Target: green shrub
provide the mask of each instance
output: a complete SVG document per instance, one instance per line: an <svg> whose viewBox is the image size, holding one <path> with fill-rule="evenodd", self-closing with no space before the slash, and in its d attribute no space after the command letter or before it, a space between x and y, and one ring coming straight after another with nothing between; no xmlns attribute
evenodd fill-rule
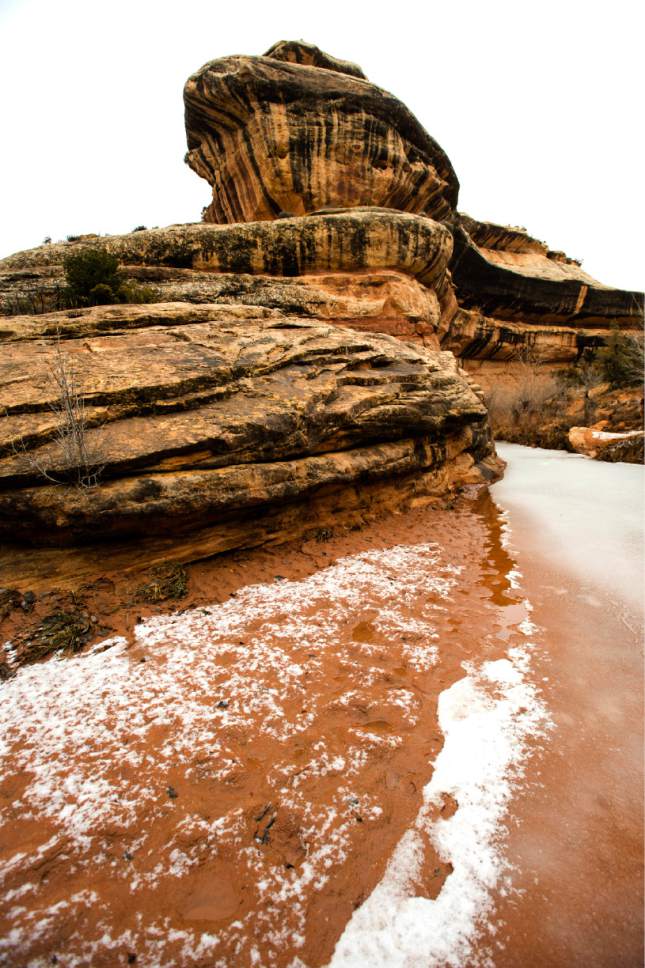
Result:
<svg viewBox="0 0 645 968"><path fill-rule="evenodd" d="M10 293L0 300L0 316L31 315L66 309L73 309L98 305L127 304L144 304L156 302L159 297L158 291L151 287L124 280L119 268L118 258L102 248L85 248L80 251L70 255L64 260L65 286L44 286L16 295Z"/></svg>
<svg viewBox="0 0 645 968"><path fill-rule="evenodd" d="M88 248L65 258L64 267L67 284L67 295L70 306L77 307L123 303L146 303L155 302L156 292L149 287L141 287L125 281L119 271L118 258L101 248L92 249Z"/></svg>
<svg viewBox="0 0 645 968"><path fill-rule="evenodd" d="M114 298L108 299L107 289L113 298L118 291L122 281L118 271L118 258L103 249L91 249L87 248L64 259L64 268L70 299L80 306L103 304L110 301L118 301Z"/></svg>
<svg viewBox="0 0 645 968"><path fill-rule="evenodd" d="M129 282L122 284L119 290L119 301L124 303L133 304L145 304L157 301L157 292L152 287L146 286L138 286Z"/></svg>
<svg viewBox="0 0 645 968"><path fill-rule="evenodd" d="M604 346L596 352L596 363L604 380L614 388L633 386L642 382L644 375L644 355L643 342L633 335L621 333L618 327L614 324Z"/></svg>
<svg viewBox="0 0 645 968"><path fill-rule="evenodd" d="M92 305L106 305L113 304L118 301L112 288L108 285L104 283L99 283L90 290L88 297Z"/></svg>

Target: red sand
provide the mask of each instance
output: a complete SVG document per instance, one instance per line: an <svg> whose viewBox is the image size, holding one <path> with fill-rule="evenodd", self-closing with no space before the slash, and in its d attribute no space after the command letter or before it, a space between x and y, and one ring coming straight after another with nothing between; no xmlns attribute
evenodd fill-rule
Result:
<svg viewBox="0 0 645 968"><path fill-rule="evenodd" d="M65 759L50 804L35 806L26 794L34 776L25 765L25 746L11 746L1 786L0 866L18 860L4 882L0 927L5 965L289 965L297 955L307 966L324 966L353 911L380 881L393 849L416 815L443 739L437 725L437 696L464 674L462 662L500 658L514 641L528 595L550 654L539 670L558 726L546 751L533 759L529 787L518 786L507 848L517 892L498 897L492 957L497 966L634 966L641 963L639 776L634 760L641 750L634 636L609 610L580 605L571 586L562 596L548 586L555 581L539 562L525 563L522 593L511 590L507 576L514 565L500 541L500 520L488 495L446 511L426 509L393 516L321 543L314 541L212 560L190 567L190 594L181 609L234 601L248 585L306 578L346 556L429 542L437 546L415 580L392 574L393 597L403 610L406 630L398 633L387 615L390 602L378 585L330 621L332 602L321 599L303 612L311 631L318 624L325 648L287 631L294 612L277 609L247 620L194 687L195 708L213 710L214 739L202 731L191 749L178 742L184 724L159 714L159 691L176 676L180 691L186 665L172 665L172 631L165 647L147 647L133 635L142 618L170 610L131 604L134 581L111 573L82 593L98 624L129 640L125 680L131 724L109 719L107 749L63 739L70 775L97 775L119 792L141 790L131 806L97 817L84 843L69 833L83 811L64 816ZM450 871L428 842L418 894L435 898ZM38 600L33 615L12 614L5 624L5 639L21 624L35 622L57 599ZM438 650L436 665L426 661L430 623ZM448 797L441 809L447 817L457 806ZM60 817L52 806L61 789ZM257 653L255 672L247 662ZM446 586L431 584L439 574Z"/></svg>

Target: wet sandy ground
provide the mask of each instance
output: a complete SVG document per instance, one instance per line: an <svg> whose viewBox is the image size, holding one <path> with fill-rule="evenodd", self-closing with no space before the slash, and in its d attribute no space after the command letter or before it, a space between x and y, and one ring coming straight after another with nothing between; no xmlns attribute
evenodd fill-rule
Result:
<svg viewBox="0 0 645 968"><path fill-rule="evenodd" d="M642 468L603 466L571 464L589 476L588 492L597 520L589 520L580 537L582 560L577 563L566 547L570 519L564 487L557 497L562 519L541 520L543 502L517 488L509 472L503 485L492 489L496 499L504 498L511 510L511 543L534 608L533 616L549 649L536 655L535 676L548 678L544 691L555 726L551 741L535 765L534 782L516 794L507 856L517 869L513 879L518 893L498 901L500 951L495 955L496 966L578 966L588 968L639 968L643 963L643 648L642 582L642 531L639 525L639 487L626 491L616 473L602 492L602 477L610 470L642 475ZM508 460L537 459L523 448L501 449ZM634 527L621 517L630 506Z"/></svg>
<svg viewBox="0 0 645 968"><path fill-rule="evenodd" d="M423 792L444 739L437 720L437 697L471 669L526 641L519 627L528 617L523 596L511 587L512 563L501 543L500 522L488 495L448 511L425 509L389 517L362 530L316 541L202 563L191 568L191 597L176 615L134 614L132 605L118 610L119 576L105 576L90 604L113 628L104 645L76 658L54 659L27 667L4 685L5 766L1 787L0 867L3 893L0 951L3 965L325 965L346 925L378 884L402 835L415 825L418 849L410 891L419 898L436 899L453 867L437 849L432 825L454 818L460 806L448 790L424 803ZM466 920L461 950L467 951L485 921L483 910Z"/></svg>
<svg viewBox="0 0 645 968"><path fill-rule="evenodd" d="M535 672L550 677L544 689L555 727L550 748L540 757L533 783L515 799L507 856L516 869L513 880L517 893L498 902L497 913L501 924L497 940L505 947L496 954L495 966L566 966L583 968L639 968L643 963L643 770L642 637L622 622L624 617L612 601L589 598L546 562L534 560L524 566L527 587L541 589L533 595L534 617L549 645L549 658L536 664Z"/></svg>

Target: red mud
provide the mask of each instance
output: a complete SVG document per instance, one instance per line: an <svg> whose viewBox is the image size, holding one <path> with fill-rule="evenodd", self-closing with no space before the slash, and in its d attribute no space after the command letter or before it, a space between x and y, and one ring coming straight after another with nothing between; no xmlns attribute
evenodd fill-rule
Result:
<svg viewBox="0 0 645 968"><path fill-rule="evenodd" d="M170 629L160 647L149 647L133 633L145 614L168 612L168 605L145 608L132 602L133 586L110 574L78 593L105 636L121 632L128 640L128 673L122 689L138 689L127 716L147 720L142 731L121 722L106 698L104 711L116 740L113 749L96 748L66 732L60 743L69 772L107 782L106 795L117 803L130 789L143 791L129 808L100 814L78 843L70 833L69 797L62 797L60 810L35 806L29 796L29 757L9 740L8 765L1 788L0 864L22 853L5 882L1 936L15 938L4 947L5 963L17 966L54 959L58 965L170 964L175 965L289 965L296 955L310 967L326 964L349 917L378 883L394 847L415 818L443 738L437 726L437 695L464 675L461 663L503 656L524 609L505 577L512 565L499 542L499 524L488 495L449 511L423 509L385 518L362 530L290 546L215 559L189 567L189 593L181 609L230 601L247 585L304 579L346 556L429 542L435 547L424 573L400 586L401 576L391 576L394 597L404 602L406 631L398 634L387 626L389 599L380 592L349 604L321 648L285 630L291 617L279 609L247 622L207 674L190 685L191 670L177 665L178 690L186 680L201 708L212 707L218 747L198 741L187 754L175 736L180 726L157 715L157 692L174 636ZM419 895L435 898L449 871L428 842ZM19 623L36 622L53 602L37 600L33 613L11 612L5 639ZM258 650L280 648L280 669L261 659L252 675L240 665ZM324 629L334 602L320 599L304 617ZM277 697L281 715L271 718L254 704L253 691ZM306 672L295 688L284 686L290 663ZM425 652L430 617L438 655L433 665ZM61 789L69 779L66 766L50 764ZM242 720L234 714L246 687L252 690ZM448 815L458 806L448 798L441 809ZM168 758L163 749L177 741L176 755ZM120 762L119 747L132 756Z"/></svg>
<svg viewBox="0 0 645 968"><path fill-rule="evenodd" d="M556 724L547 748L531 761L529 783L517 788L505 851L514 868L512 892L496 897L494 948L482 939L497 968L580 966L634 968L642 963L641 705L638 637L608 604L580 601L573 583L536 558L520 562L525 576L521 594L510 589L507 576L514 564L500 543L500 518L488 495L446 511L426 508L384 518L359 531L342 532L322 540L222 557L189 566L189 593L179 611L246 600L244 588L318 576L338 559L428 542L437 545L417 577L391 574L392 590L408 624L404 633L385 621L391 602L378 586L334 617L332 597L249 616L198 676L204 641L196 641L194 680L190 661L172 659L181 635L167 628L157 644L136 633L149 616L167 614L172 605L144 606L133 600L142 578L108 573L74 593L94 620L94 640L121 633L127 639L126 672L119 666L129 722L116 719L110 679L95 704L106 712L109 740L96 748L85 740L82 721L60 741L69 772L107 780L115 811L103 811L80 842L61 794L60 809L29 797L33 778L23 740L12 744L1 787L0 868L9 870L2 887L0 962L9 965L287 966L297 957L307 966L324 966L351 915L380 880L394 847L415 818L443 738L437 726L437 696L464 674L462 662L500 658L514 642L528 595L547 655L534 657ZM208 708L213 739L198 730L193 745L180 742L183 723L173 716L173 703L186 702L186 687L200 710ZM31 613L15 607L4 621L4 640L38 621L53 608L70 602L68 593L37 598ZM418 895L435 898L450 871L428 842ZM64 788L65 759L50 763L55 780ZM435 665L427 661L428 623L437 652ZM459 807L448 797L439 811L446 817ZM158 715L167 688L169 716ZM288 679L292 666L303 670L302 678ZM137 794L126 810L128 788ZM99 655L73 662L102 662Z"/></svg>
<svg viewBox="0 0 645 968"><path fill-rule="evenodd" d="M548 678L542 685L555 726L550 743L534 765L533 783L517 792L506 856L516 868L513 880L515 893L497 903L499 947L494 958L496 968L561 968L640 968L644 962L643 937L643 641L639 618L606 594L592 595L554 560L549 561L536 554L530 532L518 512L513 515L513 544L518 548L524 586L534 606L533 619L541 627L541 639L548 647L533 663L534 678Z"/></svg>

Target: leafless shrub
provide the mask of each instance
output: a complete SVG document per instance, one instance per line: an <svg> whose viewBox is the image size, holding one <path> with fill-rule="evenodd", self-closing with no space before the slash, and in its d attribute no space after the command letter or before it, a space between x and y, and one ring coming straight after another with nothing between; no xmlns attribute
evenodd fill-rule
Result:
<svg viewBox="0 0 645 968"><path fill-rule="evenodd" d="M97 484L104 467L99 449L88 437L88 425L84 399L79 390L77 376L72 362L62 349L60 337L57 333L53 361L50 368L51 381L56 390L56 398L49 407L58 420L53 438L57 460L50 461L61 470L55 470L33 452L22 446L21 451L26 461L41 477L54 484L72 483L81 488L91 488Z"/></svg>
<svg viewBox="0 0 645 968"><path fill-rule="evenodd" d="M71 308L67 290L61 286L48 287L44 286L18 294L9 294L5 296L0 304L0 315L7 316L30 315L37 315Z"/></svg>
<svg viewBox="0 0 645 968"><path fill-rule="evenodd" d="M550 372L545 372L540 362L532 358L529 352L524 351L517 359L513 368L513 383L494 385L484 394L493 433L496 438L529 443L542 439L548 418L562 407L566 395L557 379Z"/></svg>

